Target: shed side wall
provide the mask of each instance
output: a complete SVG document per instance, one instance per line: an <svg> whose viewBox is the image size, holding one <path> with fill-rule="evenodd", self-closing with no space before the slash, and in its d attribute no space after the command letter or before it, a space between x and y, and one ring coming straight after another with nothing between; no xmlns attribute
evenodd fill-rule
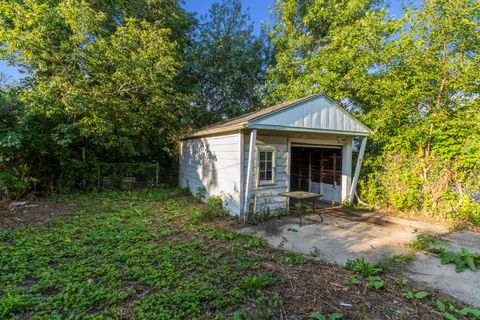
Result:
<svg viewBox="0 0 480 320"><path fill-rule="evenodd" d="M203 189L207 198L211 196L219 196L223 199L224 207L233 215L240 215L240 201L241 179L240 172L241 168L240 149L241 137L240 133L221 136L200 138L183 141L181 145L179 164L179 183L181 187L188 187L193 194Z"/></svg>

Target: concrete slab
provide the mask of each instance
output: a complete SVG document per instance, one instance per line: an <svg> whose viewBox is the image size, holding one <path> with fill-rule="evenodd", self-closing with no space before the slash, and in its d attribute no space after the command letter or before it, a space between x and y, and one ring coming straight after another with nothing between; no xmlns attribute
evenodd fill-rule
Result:
<svg viewBox="0 0 480 320"><path fill-rule="evenodd" d="M475 233L467 232L448 233L448 229L440 225L430 224L397 218L383 217L367 214L365 222L360 219L346 219L336 216L324 216L324 222L320 222L319 216L314 215L305 217L303 226L299 227L298 218L292 217L283 217L279 219L274 219L262 225L243 226L239 231L265 239L270 246L304 254L316 256L344 265L350 259L362 257L369 261L377 261L383 259L388 253L405 254L411 250L405 245L415 239L419 233L426 233L438 236L447 241L451 250L457 250L464 246L474 252L480 252L480 235ZM416 261L408 266L403 276L417 282L423 282L429 287L451 296L469 305L480 306L480 272L467 271L456 274L454 265L441 265L438 257L418 252Z"/></svg>

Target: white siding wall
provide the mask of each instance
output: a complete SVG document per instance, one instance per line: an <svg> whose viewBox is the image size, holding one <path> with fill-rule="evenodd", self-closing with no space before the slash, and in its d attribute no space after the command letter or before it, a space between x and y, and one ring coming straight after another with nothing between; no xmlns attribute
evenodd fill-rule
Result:
<svg viewBox="0 0 480 320"><path fill-rule="evenodd" d="M190 191L195 194L199 188L205 187L207 197L212 196L220 196L224 202L224 206L232 215L236 215L240 214L240 203L241 177L240 173L241 165L240 153L241 137L240 133L221 136L201 138L183 141L181 145L179 165L179 183L181 187L189 187Z"/></svg>
<svg viewBox="0 0 480 320"><path fill-rule="evenodd" d="M267 207L273 210L280 208L284 208L285 204L285 198L277 195L280 192L286 192L287 188L288 172L287 174L288 148L287 138L285 137L264 136L258 135L256 146L272 146L276 148L276 176L275 185L261 186L257 186L257 181L258 181L256 168L257 168L256 158L255 156L254 169L254 179L252 185L253 189L251 202L255 200L257 212L261 211ZM244 181L246 181L246 168L248 161L249 134L244 135L244 168L243 173L244 177ZM242 194L244 195L243 191L244 186L242 186Z"/></svg>

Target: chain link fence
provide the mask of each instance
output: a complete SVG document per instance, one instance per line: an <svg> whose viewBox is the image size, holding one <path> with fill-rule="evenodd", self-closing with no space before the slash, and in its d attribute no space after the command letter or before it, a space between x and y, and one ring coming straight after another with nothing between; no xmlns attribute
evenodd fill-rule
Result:
<svg viewBox="0 0 480 320"><path fill-rule="evenodd" d="M156 187L160 184L176 185L177 181L177 170L173 168L164 169L157 163L102 163L97 164L97 189L127 189L150 188Z"/></svg>

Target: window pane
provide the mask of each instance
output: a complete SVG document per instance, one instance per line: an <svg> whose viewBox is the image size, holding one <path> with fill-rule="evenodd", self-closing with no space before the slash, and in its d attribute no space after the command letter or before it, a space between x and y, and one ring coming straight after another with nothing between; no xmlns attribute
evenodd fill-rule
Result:
<svg viewBox="0 0 480 320"><path fill-rule="evenodd" d="M266 162L266 170L268 171L272 171L272 162Z"/></svg>
<svg viewBox="0 0 480 320"><path fill-rule="evenodd" d="M259 154L258 171L259 169L258 175L259 181L270 182L273 180L273 152L271 151L260 151Z"/></svg>
<svg viewBox="0 0 480 320"><path fill-rule="evenodd" d="M272 171L267 171L265 176L265 180L270 181L272 180Z"/></svg>
<svg viewBox="0 0 480 320"><path fill-rule="evenodd" d="M264 171L262 172L261 173L261 179L259 180L264 181L266 180L266 172Z"/></svg>

